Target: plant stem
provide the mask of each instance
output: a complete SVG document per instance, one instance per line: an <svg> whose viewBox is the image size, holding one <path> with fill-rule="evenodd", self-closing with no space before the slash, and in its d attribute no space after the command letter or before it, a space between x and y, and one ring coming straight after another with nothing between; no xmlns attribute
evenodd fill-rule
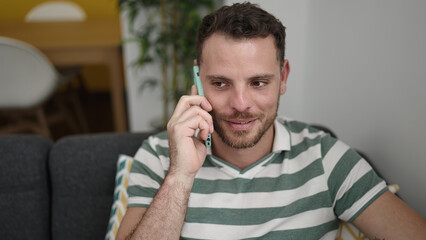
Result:
<svg viewBox="0 0 426 240"><path fill-rule="evenodd" d="M163 89L163 126L165 127L167 124L169 118L168 113L168 104L169 100L168 89L168 83L167 64L166 59L162 59L161 62L162 73L163 83L162 85ZM162 32L166 32L167 31L166 6L166 0L161 0L161 26ZM161 47L164 54L166 55L167 51L167 44L164 40Z"/></svg>
<svg viewBox="0 0 426 240"><path fill-rule="evenodd" d="M173 62L172 79L173 97L174 103L175 107L179 99L179 91L178 70L178 44L175 40L173 43ZM177 31L178 29L178 16L177 1L173 1L172 10L172 18L173 30L172 28L173 33L172 36L176 39L180 39L176 37L178 33Z"/></svg>

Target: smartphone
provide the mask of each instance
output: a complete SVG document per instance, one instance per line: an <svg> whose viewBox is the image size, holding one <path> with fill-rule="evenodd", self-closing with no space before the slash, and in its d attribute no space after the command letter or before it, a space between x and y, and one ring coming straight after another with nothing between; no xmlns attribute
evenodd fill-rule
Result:
<svg viewBox="0 0 426 240"><path fill-rule="evenodd" d="M198 92L199 95L204 96L204 92L200 78L199 72L199 68L196 64L193 68L193 72L194 84L196 85ZM208 134L207 141L206 139L205 144L207 147L211 147L211 134Z"/></svg>

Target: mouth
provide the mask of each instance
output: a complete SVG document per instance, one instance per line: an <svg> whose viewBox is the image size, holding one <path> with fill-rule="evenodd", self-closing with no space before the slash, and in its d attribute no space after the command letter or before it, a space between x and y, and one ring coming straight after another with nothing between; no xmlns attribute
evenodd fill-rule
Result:
<svg viewBox="0 0 426 240"><path fill-rule="evenodd" d="M255 123L256 119L239 119L237 120L227 120L227 122L231 129L236 131L240 131L249 130Z"/></svg>

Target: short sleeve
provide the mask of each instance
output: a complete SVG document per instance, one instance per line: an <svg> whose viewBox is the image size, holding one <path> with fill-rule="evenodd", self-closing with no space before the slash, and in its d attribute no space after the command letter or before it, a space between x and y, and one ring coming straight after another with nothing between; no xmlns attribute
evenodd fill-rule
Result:
<svg viewBox="0 0 426 240"><path fill-rule="evenodd" d="M376 199L387 190L385 181L379 177L365 159L364 159L355 151L342 142L327 135L322 140L323 160L324 168L328 178L328 186L331 198L333 201L333 207L336 215L340 219L351 223L358 215Z"/></svg>

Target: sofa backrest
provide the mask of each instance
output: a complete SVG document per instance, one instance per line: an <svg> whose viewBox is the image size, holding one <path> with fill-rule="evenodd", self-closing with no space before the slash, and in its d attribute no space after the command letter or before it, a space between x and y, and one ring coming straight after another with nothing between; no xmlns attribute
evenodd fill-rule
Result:
<svg viewBox="0 0 426 240"><path fill-rule="evenodd" d="M47 159L53 143L48 139L34 135L9 135L7 136L0 136L0 239L50 239L50 197L49 180L47 168Z"/></svg>
<svg viewBox="0 0 426 240"><path fill-rule="evenodd" d="M62 139L55 144L50 154L49 163L49 171L51 175L52 195L52 239L71 240L79 239L80 240L104 239L107 229L113 198L116 170L116 164L120 154L125 154L133 156L142 144L143 140L149 136L149 134L123 133L114 133L112 134L100 134L82 135L67 137Z"/></svg>
<svg viewBox="0 0 426 240"><path fill-rule="evenodd" d="M76 135L63 138L55 143L45 138L34 135L18 135L0 136L0 239L4 240L35 239L87 240L104 239L107 231L113 199L117 161L120 154L133 156L142 144L143 140L152 134L146 133L110 133L106 134Z"/></svg>

